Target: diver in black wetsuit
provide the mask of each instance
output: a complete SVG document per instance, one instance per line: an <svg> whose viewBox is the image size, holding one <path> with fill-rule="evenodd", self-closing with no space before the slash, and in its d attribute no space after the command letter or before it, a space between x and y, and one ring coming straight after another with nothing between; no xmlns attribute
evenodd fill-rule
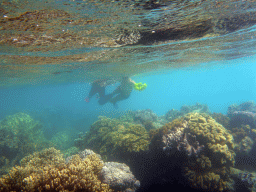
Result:
<svg viewBox="0 0 256 192"><path fill-rule="evenodd" d="M89 102L91 97L92 97L96 94L98 94L99 98L104 98L105 96L105 90L106 86L110 85L114 83L115 83L115 81L111 79L98 79L100 80L95 80L92 84L92 86L88 96L85 99L86 102Z"/></svg>
<svg viewBox="0 0 256 192"><path fill-rule="evenodd" d="M134 86L135 82L128 77L123 77L123 78L119 86L110 94L103 96L105 97L100 97L99 102L100 105L103 105L109 102L113 103L114 107L117 108L118 108L117 103L119 101L128 99L131 94L132 91Z"/></svg>

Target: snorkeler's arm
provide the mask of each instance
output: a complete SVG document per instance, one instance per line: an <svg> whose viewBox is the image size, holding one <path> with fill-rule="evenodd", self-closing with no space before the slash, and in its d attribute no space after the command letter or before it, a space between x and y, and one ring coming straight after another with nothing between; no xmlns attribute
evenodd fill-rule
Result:
<svg viewBox="0 0 256 192"><path fill-rule="evenodd" d="M134 84L136 83L134 80L130 79L130 82Z"/></svg>

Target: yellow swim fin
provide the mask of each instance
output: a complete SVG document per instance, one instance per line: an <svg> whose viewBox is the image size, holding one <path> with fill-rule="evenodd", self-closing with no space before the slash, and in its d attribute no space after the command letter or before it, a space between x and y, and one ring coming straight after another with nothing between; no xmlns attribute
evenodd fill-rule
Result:
<svg viewBox="0 0 256 192"><path fill-rule="evenodd" d="M141 82L139 83L135 83L134 85L134 89L138 91L142 91L146 89L147 88L147 84L146 83L142 84Z"/></svg>

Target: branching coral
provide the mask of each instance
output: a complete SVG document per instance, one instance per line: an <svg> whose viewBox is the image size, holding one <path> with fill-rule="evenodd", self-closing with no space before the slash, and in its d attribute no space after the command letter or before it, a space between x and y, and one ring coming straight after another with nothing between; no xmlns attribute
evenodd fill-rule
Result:
<svg viewBox="0 0 256 192"><path fill-rule="evenodd" d="M13 191L83 191L81 190L94 192L97 191L112 191L107 184L103 184L98 178L99 173L103 166L102 161L95 155L88 155L85 159L81 159L78 155L73 156L73 158L66 164L64 159L58 150L53 149L55 148L50 148L33 154L25 158L21 161L21 166L17 166L13 168L7 175L3 176L0 180L0 190L4 192Z"/></svg>

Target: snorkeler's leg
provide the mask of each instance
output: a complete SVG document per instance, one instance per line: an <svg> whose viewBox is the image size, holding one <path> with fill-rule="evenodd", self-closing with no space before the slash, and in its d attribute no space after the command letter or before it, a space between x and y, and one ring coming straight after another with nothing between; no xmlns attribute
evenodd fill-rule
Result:
<svg viewBox="0 0 256 192"><path fill-rule="evenodd" d="M130 94L128 95L123 94L119 94L117 95L111 99L110 100L111 104L112 102L115 108L116 108L118 100L119 101L125 100L129 98Z"/></svg>
<svg viewBox="0 0 256 192"><path fill-rule="evenodd" d="M97 94L99 89L101 88L99 84L95 82L94 82L91 87L91 89L89 93L89 94L85 99L86 102L89 102L90 98L96 94Z"/></svg>
<svg viewBox="0 0 256 192"><path fill-rule="evenodd" d="M105 97L100 97L100 99L98 101L99 104L102 105L106 104L108 102L112 99L113 95L114 94L109 94L107 95L103 96Z"/></svg>
<svg viewBox="0 0 256 192"><path fill-rule="evenodd" d="M105 97L105 87L99 87L98 92L99 98Z"/></svg>

